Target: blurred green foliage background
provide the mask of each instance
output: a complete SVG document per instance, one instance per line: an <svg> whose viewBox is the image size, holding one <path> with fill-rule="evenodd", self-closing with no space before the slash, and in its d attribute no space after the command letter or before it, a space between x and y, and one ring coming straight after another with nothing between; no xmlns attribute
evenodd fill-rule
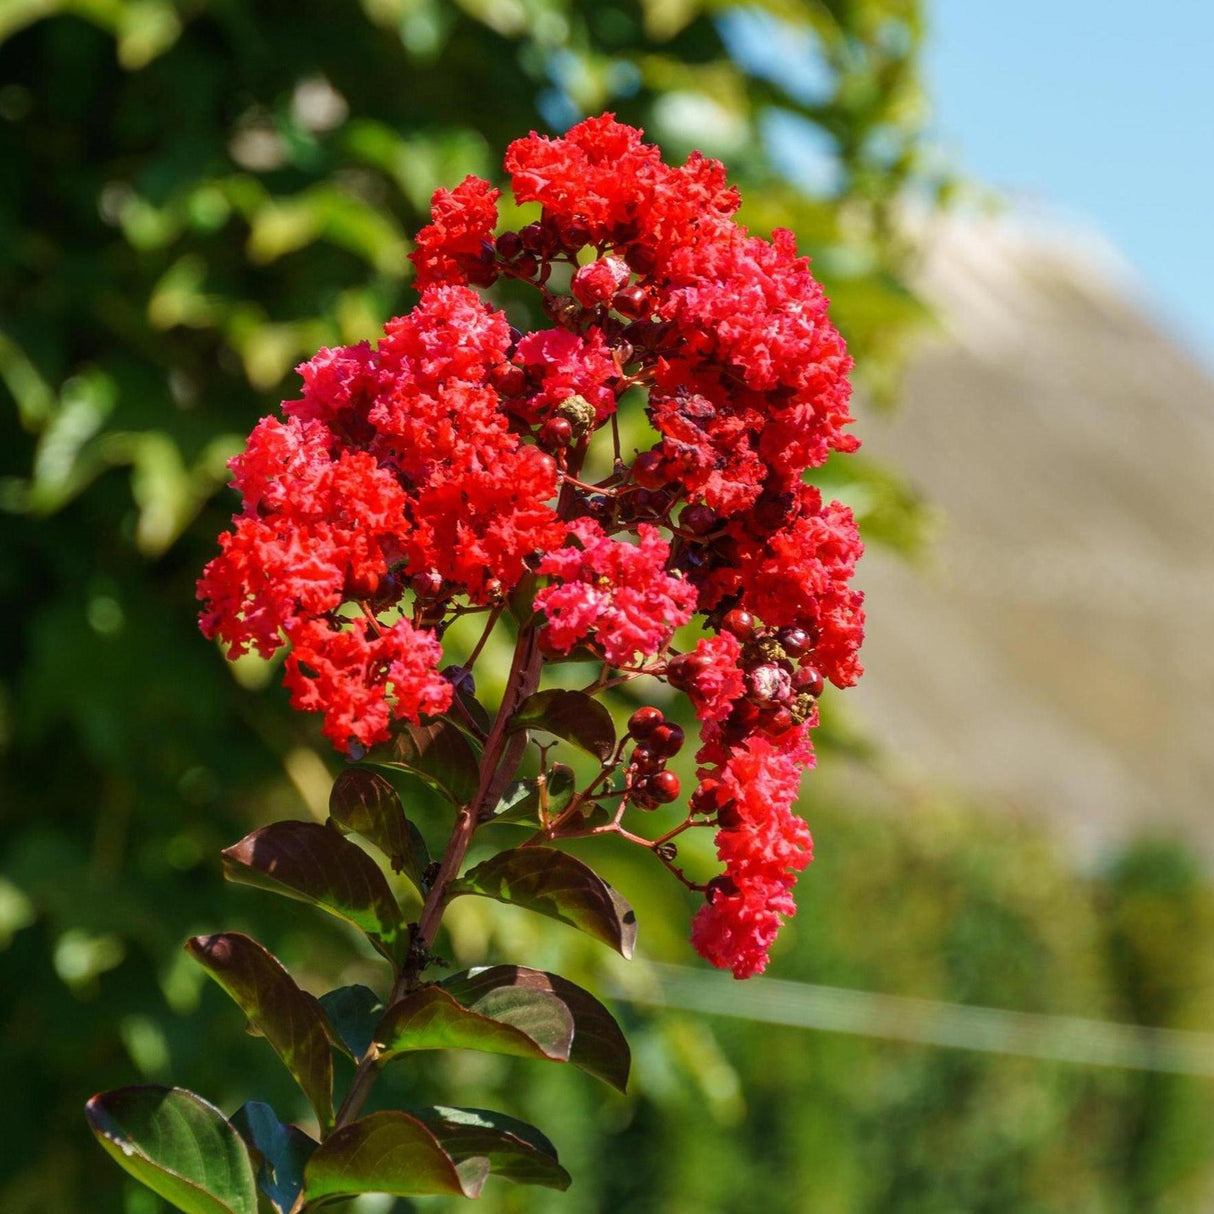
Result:
<svg viewBox="0 0 1214 1214"><path fill-rule="evenodd" d="M222 885L217 849L273 817L322 815L333 761L312 723L289 713L273 667L253 660L230 667L196 632L193 584L232 508L224 464L257 418L294 389L291 368L321 345L363 339L410 304L408 244L436 186L495 171L509 139L607 109L642 125L675 157L696 146L729 162L755 230L792 226L828 288L870 408L895 401L900 363L927 314L907 284L915 253L895 229L899 207L939 207L948 192L924 144L920 0L772 0L751 10L750 36L804 46L820 69L799 79L740 53L736 10L702 0L2 0L0 14L0 1066L0 1209L6 1214L150 1214L161 1207L106 1161L87 1133L80 1108L92 1091L142 1079L193 1086L228 1110L254 1095L301 1116L300 1099L265 1047L179 950L186 935L223 928L254 930L312 990L377 977L371 957L349 962L350 939L308 911ZM632 1095L609 1096L580 1074L469 1054L399 1065L384 1085L409 1098L505 1107L548 1130L577 1181L567 1195L494 1189L486 1210L647 1211L1193 1211L1214 1202L1213 1110L1209 1080L1084 1067L758 1025L738 1018L645 1010L644 1001L619 1005L636 1054ZM804 806L820 845L773 970L783 978L994 1006L1186 1027L1208 1023L1214 1000L1214 894L1178 848L1144 843L1103 874L1080 876L1037 828L898 794L859 795L881 781L871 745L833 716L822 730L823 765ZM504 909L456 906L448 946L461 964L504 959L561 969L593 988L646 994L645 964L626 971L572 935ZM821 478L857 505L868 538L914 554L924 541L924 507L894 473L859 457ZM690 964L683 896L630 856L608 856L606 873L637 904L647 956ZM825 153L832 171L811 181L786 154L789 132ZM424 830L442 832L438 808L410 793Z"/></svg>

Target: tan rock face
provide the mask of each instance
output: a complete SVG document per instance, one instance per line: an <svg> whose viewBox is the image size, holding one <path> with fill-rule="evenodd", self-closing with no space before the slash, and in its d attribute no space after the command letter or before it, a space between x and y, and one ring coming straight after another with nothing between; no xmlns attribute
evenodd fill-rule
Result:
<svg viewBox="0 0 1214 1214"><path fill-rule="evenodd" d="M852 697L875 735L908 772L942 779L967 794L1049 816L1079 844L1090 847L1143 831L1182 832L1214 857L1214 378L1163 332L1130 280L1086 251L993 222L976 221L943 230L925 269L925 290L941 314L943 331L920 353L900 412L888 419L867 417L860 427L869 453L900 464L943 513L939 539L926 567L915 570L878 551L865 558L858 581L869 592L868 674Z"/></svg>

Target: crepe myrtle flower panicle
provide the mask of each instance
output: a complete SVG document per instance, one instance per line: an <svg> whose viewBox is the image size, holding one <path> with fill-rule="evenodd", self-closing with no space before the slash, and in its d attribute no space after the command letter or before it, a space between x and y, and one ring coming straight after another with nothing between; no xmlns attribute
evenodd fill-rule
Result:
<svg viewBox="0 0 1214 1214"><path fill-rule="evenodd" d="M673 167L635 130L606 113L553 138L532 134L509 146L504 165L515 200L539 211L518 229L501 229L497 187L474 176L436 195L413 254L420 300L374 342L323 350L300 367L301 395L258 424L230 468L242 505L199 583L202 628L233 656L291 646L284 677L296 707L319 714L336 749L358 755L408 723L459 712L485 639L495 626L517 630L516 689L534 691L543 661L597 661L597 673L576 681L592 695L612 684L666 680L700 722L697 780L686 790L666 765L683 744L683 730L657 707L640 708L602 774L542 829L549 840L588 832L594 807L611 821L594 829L649 847L665 867L704 897L691 938L704 957L742 977L762 971L781 922L793 912L792 885L813 854L808 828L793 810L825 683L846 687L859 679L864 606L851 582L862 547L852 512L812 487L813 471L833 453L851 453L849 358L820 287L788 231L761 240L733 220L740 200L720 163L697 154ZM522 334L478 292L504 278L532 289L545 324ZM696 882L674 863L677 834L704 825L715 829L721 875ZM627 829L628 815L682 802L686 818L654 842ZM655 439L646 450L622 450L616 413L627 393L627 408L643 408ZM454 619L480 614L486 634L473 648L451 653L443 638ZM702 634L675 649L675 632L694 622ZM613 471L591 484L581 470L595 465ZM608 458L586 462L595 444Z"/></svg>

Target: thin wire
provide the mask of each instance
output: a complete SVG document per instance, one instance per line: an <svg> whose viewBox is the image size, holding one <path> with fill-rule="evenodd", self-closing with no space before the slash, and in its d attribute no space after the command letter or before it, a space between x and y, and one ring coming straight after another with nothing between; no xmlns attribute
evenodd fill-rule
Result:
<svg viewBox="0 0 1214 1214"><path fill-rule="evenodd" d="M1214 1077L1214 1033L1146 1027L1058 1015L1019 1012L772 979L752 979L743 984L718 973L656 963L650 966L656 981L645 991L615 989L615 997L636 1003L739 1018L756 1022L1029 1058L1055 1062Z"/></svg>

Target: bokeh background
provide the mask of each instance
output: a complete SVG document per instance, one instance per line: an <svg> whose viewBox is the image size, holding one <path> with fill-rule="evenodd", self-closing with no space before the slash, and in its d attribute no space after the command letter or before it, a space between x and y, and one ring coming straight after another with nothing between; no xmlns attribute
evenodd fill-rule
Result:
<svg viewBox="0 0 1214 1214"><path fill-rule="evenodd" d="M294 390L292 367L322 344L360 340L413 302L407 254L433 188L475 172L494 178L508 140L610 108L681 157L694 146L728 161L753 229L794 228L857 358L863 452L817 478L858 510L871 547L860 579L870 594L869 676L854 694L830 697L804 805L819 847L770 975L748 985L702 969L684 940L691 905L632 855L609 855L605 871L639 909L644 958L628 967L577 936L500 907L453 907L447 948L455 961L511 960L560 969L613 1000L635 1049L627 1099L567 1071L471 1054L396 1064L382 1097L500 1107L548 1128L577 1181L568 1194L491 1188L487 1212L1184 1212L1214 1208L1214 830L1212 826L1214 402L1208 224L1209 84L1199 49L1212 30L1194 5L1156 4L1148 26L1129 4L985 6L954 0L776 0L748 6L680 0L0 0L0 1076L0 1209L6 1214L155 1214L159 1201L126 1181L88 1137L80 1108L94 1090L140 1080L192 1086L229 1111L254 1095L302 1118L301 1098L231 1005L180 952L186 935L229 927L257 933L313 991L377 977L373 961L311 911L222 884L217 849L276 816L322 817L334 760L311 722L289 713L272 664L227 664L194 628L193 583L232 507L224 465L256 418ZM439 808L412 789L410 807L432 837L444 829ZM359 1214L409 1207L367 1199Z"/></svg>

